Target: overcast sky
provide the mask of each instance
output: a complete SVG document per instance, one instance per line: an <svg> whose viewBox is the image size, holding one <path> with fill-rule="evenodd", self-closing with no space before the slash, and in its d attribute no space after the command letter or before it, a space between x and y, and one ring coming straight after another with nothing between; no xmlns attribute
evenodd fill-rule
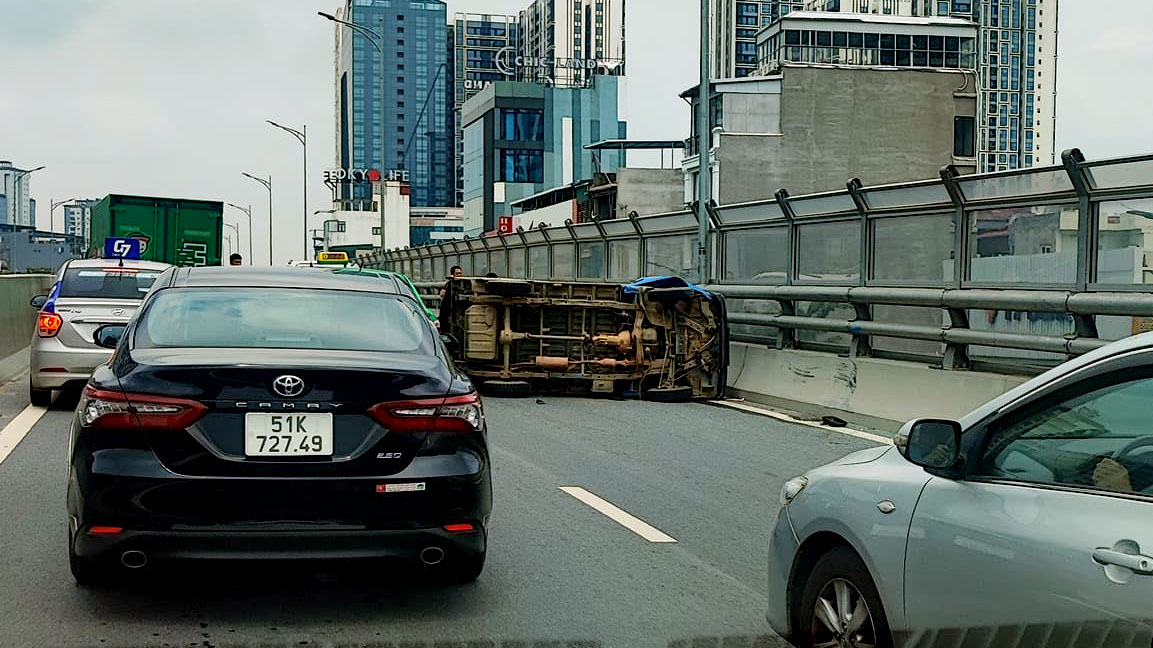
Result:
<svg viewBox="0 0 1153 648"><path fill-rule="evenodd" d="M330 194L319 173L334 162L333 27L315 15L316 10L333 11L340 2L323 0L0 0L0 60L4 70L0 92L0 157L25 168L46 165L31 181L41 226L47 226L50 200L102 196L115 192L211 199L254 206L254 246L258 263L267 260L267 193L240 172L274 177L277 262L302 257L301 149L295 139L263 123L266 118L309 130L309 212L329 208ZM1145 0L1063 0L1060 10L1057 149L1079 146L1090 159L1153 151L1153 122L1147 113L1153 102L1153 4ZM696 73L696 0L628 0L628 79L625 112L632 138L680 138L688 135L687 113L677 93L694 84ZM449 0L449 16L455 11L515 13L529 0ZM243 214L229 209L228 222L243 222ZM62 210L56 210L56 229L61 228Z"/></svg>

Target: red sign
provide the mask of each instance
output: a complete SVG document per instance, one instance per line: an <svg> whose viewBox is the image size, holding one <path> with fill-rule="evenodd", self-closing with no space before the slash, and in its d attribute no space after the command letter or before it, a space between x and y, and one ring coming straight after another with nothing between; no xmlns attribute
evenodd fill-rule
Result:
<svg viewBox="0 0 1153 648"><path fill-rule="evenodd" d="M513 218L510 214L509 216L500 216L498 220L498 232L502 234L513 234Z"/></svg>

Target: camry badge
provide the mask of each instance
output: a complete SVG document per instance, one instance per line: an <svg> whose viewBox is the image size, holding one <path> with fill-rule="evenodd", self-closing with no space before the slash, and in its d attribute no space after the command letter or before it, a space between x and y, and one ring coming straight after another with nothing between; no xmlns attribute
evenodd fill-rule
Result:
<svg viewBox="0 0 1153 648"><path fill-rule="evenodd" d="M274 380L272 385L274 393L287 398L292 398L300 395L304 390L304 383L302 379L293 375L283 375Z"/></svg>

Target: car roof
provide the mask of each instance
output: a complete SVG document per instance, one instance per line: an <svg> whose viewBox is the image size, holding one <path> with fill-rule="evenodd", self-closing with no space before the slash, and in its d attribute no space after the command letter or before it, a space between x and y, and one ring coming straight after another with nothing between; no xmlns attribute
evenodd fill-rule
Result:
<svg viewBox="0 0 1153 648"><path fill-rule="evenodd" d="M392 284L380 281L378 277L342 274L311 268L276 268L241 266L179 268L173 271L166 287L257 287L278 288L282 287L341 290L398 294Z"/></svg>
<svg viewBox="0 0 1153 648"><path fill-rule="evenodd" d="M95 259L76 259L70 260L67 264L68 268L116 267L120 266L128 268L136 268L146 270L165 270L172 267L171 264L161 262L129 259L122 260L118 259L108 259L99 258Z"/></svg>

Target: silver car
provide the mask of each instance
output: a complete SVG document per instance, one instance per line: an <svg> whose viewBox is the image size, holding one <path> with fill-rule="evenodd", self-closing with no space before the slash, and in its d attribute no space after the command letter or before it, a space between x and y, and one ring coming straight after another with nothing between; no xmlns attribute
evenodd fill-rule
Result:
<svg viewBox="0 0 1153 648"><path fill-rule="evenodd" d="M31 344L30 371L30 399L33 405L46 406L52 401L52 391L87 381L93 369L108 359L110 351L95 344L93 337L100 325L129 322L143 297L155 280L170 265L156 262L127 260L86 259L68 261L61 267L51 293L32 299L32 305L40 309Z"/></svg>
<svg viewBox="0 0 1153 648"><path fill-rule="evenodd" d="M770 540L768 621L775 630L798 646L1021 646L1150 647L1153 642L1153 333L1126 339L1059 366L984 405L958 421L925 419L906 423L891 446L860 451L787 482L781 492L782 506Z"/></svg>

